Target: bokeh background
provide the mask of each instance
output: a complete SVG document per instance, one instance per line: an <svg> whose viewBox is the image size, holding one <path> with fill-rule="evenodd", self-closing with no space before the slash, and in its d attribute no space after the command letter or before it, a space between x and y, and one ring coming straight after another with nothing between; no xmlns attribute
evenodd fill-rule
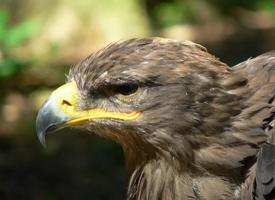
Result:
<svg viewBox="0 0 275 200"><path fill-rule="evenodd" d="M260 54L275 48L275 4L274 0L140 0L2 0L0 4L0 200L35 200L77 200L81 199L104 200L114 200L125 199L126 185L126 172L124 166L123 153L119 146L110 141L86 133L73 130L67 130L48 137L48 148L44 149L37 140L35 130L35 119L37 110L51 90L63 83L70 67L92 52L110 43L118 40L136 37L155 36L167 37L182 40L191 40L207 47L209 51L231 66L249 58Z"/></svg>

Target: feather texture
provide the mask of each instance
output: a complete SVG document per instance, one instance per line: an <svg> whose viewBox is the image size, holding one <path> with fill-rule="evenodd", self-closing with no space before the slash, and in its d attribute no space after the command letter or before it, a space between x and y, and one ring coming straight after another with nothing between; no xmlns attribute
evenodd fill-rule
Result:
<svg viewBox="0 0 275 200"><path fill-rule="evenodd" d="M248 60L232 68L229 67L207 52L206 48L191 42L180 42L172 40L157 38L145 38L128 40L112 44L101 50L89 56L70 70L69 81L76 81L78 88L78 109L84 109L96 107L107 110L128 112L134 110L139 110L143 114L137 120L129 121L101 120L88 124L87 128L102 136L110 138L118 142L124 149L129 176L128 200L173 200L192 199L206 200L219 199L223 200L234 199L274 199L275 149L272 142L273 134L275 103L275 52L270 52L253 59ZM137 84L140 88L140 94L128 102L122 102L115 97L110 89L123 84Z"/></svg>

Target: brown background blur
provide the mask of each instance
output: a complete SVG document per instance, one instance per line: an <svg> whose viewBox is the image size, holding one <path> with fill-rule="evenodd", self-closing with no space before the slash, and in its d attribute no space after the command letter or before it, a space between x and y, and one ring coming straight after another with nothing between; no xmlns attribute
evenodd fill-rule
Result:
<svg viewBox="0 0 275 200"><path fill-rule="evenodd" d="M249 58L260 54L275 48L275 0L229 0L223 1L213 0L83 0L0 0L0 199L33 200L77 200L82 199L105 200L112 199L116 200L125 199L126 185L126 173L124 166L123 154L119 146L110 141L105 140L93 135L68 129L48 137L48 148L44 150L37 140L35 130L35 119L38 108L52 89L62 84L65 80L65 75L70 67L92 52L111 42L136 37L157 36L173 38L181 40L191 40L206 46L209 51L231 66Z"/></svg>

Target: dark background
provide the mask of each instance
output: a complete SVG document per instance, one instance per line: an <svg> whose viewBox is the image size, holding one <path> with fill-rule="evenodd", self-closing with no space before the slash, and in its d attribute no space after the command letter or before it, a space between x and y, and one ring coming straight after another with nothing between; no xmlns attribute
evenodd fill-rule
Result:
<svg viewBox="0 0 275 200"><path fill-rule="evenodd" d="M34 200L114 199L125 199L126 185L126 172L124 166L123 152L120 147L112 142L87 133L70 130L65 130L48 137L48 148L44 149L37 140L35 130L35 119L38 108L53 89L65 82L65 75L70 67L89 54L111 42L134 37L157 36L173 38L180 40L191 40L206 46L209 51L231 66L247 59L275 48L275 4L273 0L171 0L72 0L1 0L0 5L0 199Z"/></svg>

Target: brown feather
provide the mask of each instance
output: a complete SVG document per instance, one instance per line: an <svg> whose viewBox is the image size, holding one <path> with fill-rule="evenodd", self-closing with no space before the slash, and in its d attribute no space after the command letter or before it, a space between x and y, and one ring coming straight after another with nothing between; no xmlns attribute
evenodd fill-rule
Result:
<svg viewBox="0 0 275 200"><path fill-rule="evenodd" d="M75 80L78 87L78 109L84 109L94 107L99 107L107 110L124 111L138 110L143 113L136 121L108 121L101 120L87 126L99 135L113 139L122 145L125 153L129 177L128 200L193 199L209 200L216 199L234 199L247 198L251 193L251 189L255 175L255 168L257 156L262 143L273 137L275 102L275 51L244 62L233 68L229 67L207 52L205 48L200 45L190 42L181 42L159 38L146 38L129 40L112 44L88 57L71 69L68 81ZM139 84L142 93L131 102L120 102L107 92L113 87L122 84ZM250 191L249 195L244 195L244 191Z"/></svg>

